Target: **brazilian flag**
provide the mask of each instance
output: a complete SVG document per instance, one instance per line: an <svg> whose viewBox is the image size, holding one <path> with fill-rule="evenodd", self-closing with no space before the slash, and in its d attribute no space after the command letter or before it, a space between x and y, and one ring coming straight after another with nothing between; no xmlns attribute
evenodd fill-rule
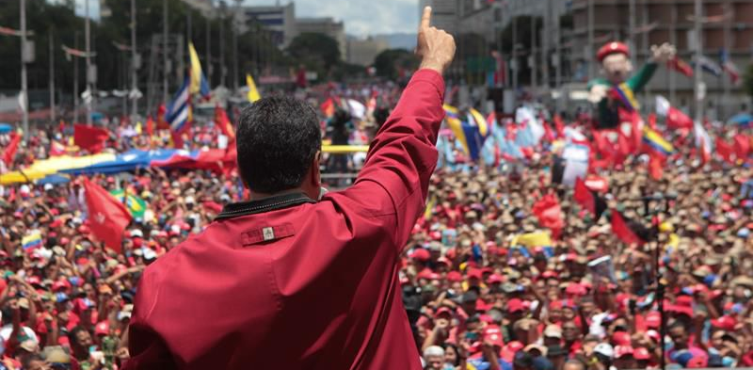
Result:
<svg viewBox="0 0 753 370"><path fill-rule="evenodd" d="M146 209L146 203L143 199L139 197L134 194L128 193L127 198L125 205L131 214L135 219L143 219L144 213ZM124 190L113 190L109 193L114 197L120 202L123 203L125 194Z"/></svg>

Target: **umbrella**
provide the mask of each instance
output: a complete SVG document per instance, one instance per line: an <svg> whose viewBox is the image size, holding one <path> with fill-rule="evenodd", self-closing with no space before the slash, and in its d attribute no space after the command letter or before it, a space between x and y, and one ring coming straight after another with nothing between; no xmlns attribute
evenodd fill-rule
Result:
<svg viewBox="0 0 753 370"><path fill-rule="evenodd" d="M7 123L0 123L0 134L5 134L10 133L13 129L11 125Z"/></svg>
<svg viewBox="0 0 753 370"><path fill-rule="evenodd" d="M746 126L750 124L753 120L753 116L751 114L745 113L741 113L732 117L728 122L728 123L732 123L737 124L742 126Z"/></svg>

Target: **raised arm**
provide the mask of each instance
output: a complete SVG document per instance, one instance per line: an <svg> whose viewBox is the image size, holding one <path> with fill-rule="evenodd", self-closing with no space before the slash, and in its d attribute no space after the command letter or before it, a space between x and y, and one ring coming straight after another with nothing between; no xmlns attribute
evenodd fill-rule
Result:
<svg viewBox="0 0 753 370"><path fill-rule="evenodd" d="M426 7L419 27L417 53L422 59L420 70L415 73L392 114L377 134L371 145L365 165L354 186L344 193L370 210L386 214L395 214L397 223L394 238L397 245L402 248L407 240L411 229L422 210L427 195L429 179L435 168L437 160L436 142L440 125L444 115L442 107L445 86L441 75L451 62L455 52L455 42L451 35L430 26L431 8Z"/></svg>

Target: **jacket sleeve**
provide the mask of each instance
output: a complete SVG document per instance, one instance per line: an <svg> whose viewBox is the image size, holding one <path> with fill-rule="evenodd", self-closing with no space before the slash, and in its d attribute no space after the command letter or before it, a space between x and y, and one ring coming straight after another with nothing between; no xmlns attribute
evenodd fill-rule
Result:
<svg viewBox="0 0 753 370"><path fill-rule="evenodd" d="M393 215L394 225L385 225L385 228L394 229L393 238L399 252L406 243L415 222L423 210L428 191L429 180L436 166L438 155L436 145L439 128L445 113L442 107L445 87L443 77L435 71L423 69L415 74L404 91L395 109L377 134L369 150L365 164L353 186L343 193L376 216Z"/></svg>
<svg viewBox="0 0 753 370"><path fill-rule="evenodd" d="M653 62L648 62L632 77L628 80L628 84L631 89L636 93L641 92L647 83L650 81L658 67L657 63Z"/></svg>
<svg viewBox="0 0 753 370"><path fill-rule="evenodd" d="M161 271L156 264L146 269L139 282L134 304L134 309L128 329L128 342L130 359L125 363L124 370L171 369L177 369L174 359L167 345L158 332L153 328L149 319L159 296Z"/></svg>

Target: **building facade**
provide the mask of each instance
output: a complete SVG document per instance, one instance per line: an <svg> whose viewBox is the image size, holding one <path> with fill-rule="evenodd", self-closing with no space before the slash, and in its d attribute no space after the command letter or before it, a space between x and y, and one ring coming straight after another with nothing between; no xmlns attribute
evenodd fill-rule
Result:
<svg viewBox="0 0 753 370"><path fill-rule="evenodd" d="M292 40L297 34L296 30L295 5L291 1L288 5L258 6L246 6L240 8L248 22L257 22L263 26L269 33L273 44L280 48L287 47Z"/></svg>
<svg viewBox="0 0 753 370"><path fill-rule="evenodd" d="M347 55L347 42L345 33L344 24L342 21L339 22L330 17L325 17L321 18L300 18L296 19L295 30L295 36L304 33L319 33L324 34L336 40L340 51L341 56L344 60Z"/></svg>
<svg viewBox="0 0 753 370"><path fill-rule="evenodd" d="M370 38L365 40L353 39L348 39L347 58L348 63L364 66L369 66L373 64L377 55L390 47L386 41L377 39Z"/></svg>

